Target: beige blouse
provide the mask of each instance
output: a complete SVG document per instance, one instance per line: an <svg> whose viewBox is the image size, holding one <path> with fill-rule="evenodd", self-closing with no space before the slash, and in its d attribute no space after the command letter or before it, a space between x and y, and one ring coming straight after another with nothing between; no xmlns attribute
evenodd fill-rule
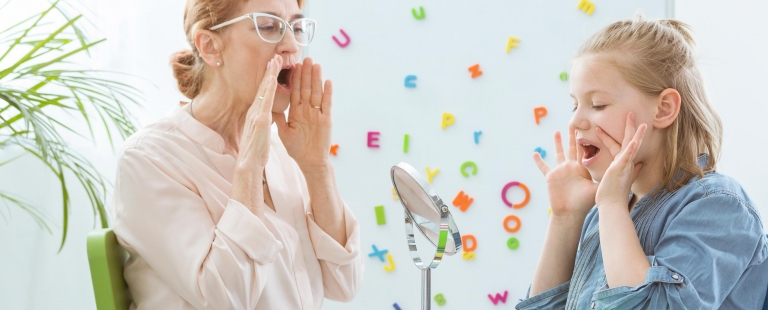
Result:
<svg viewBox="0 0 768 310"><path fill-rule="evenodd" d="M347 206L343 206L348 243L343 247L314 222L305 179L294 160L288 155L276 133L272 133L269 159L265 172L275 210L266 207L264 219L257 217L239 202L229 198L235 158L224 153L224 140L219 134L196 120L180 106L163 118L132 135L124 144L119 154L113 213L113 226L119 242L130 255L125 267L124 275L134 299L131 309L320 309L324 298L340 301L349 301L354 297L362 282L364 265L360 249L360 230L357 220Z"/></svg>

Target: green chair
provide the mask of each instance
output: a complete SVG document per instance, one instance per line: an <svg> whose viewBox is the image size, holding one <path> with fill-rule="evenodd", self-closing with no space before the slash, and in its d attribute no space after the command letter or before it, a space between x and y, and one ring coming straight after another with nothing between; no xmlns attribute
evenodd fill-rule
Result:
<svg viewBox="0 0 768 310"><path fill-rule="evenodd" d="M92 231L87 235L87 251L96 304L98 310L125 310L129 308L131 301L130 293L123 276L124 265L127 255L126 251L118 244L116 237L111 228Z"/></svg>

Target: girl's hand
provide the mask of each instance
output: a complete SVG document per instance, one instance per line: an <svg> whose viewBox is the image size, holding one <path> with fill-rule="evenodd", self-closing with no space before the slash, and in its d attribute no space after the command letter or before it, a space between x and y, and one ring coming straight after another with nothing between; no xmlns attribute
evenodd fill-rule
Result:
<svg viewBox="0 0 768 310"><path fill-rule="evenodd" d="M332 85L330 80L326 80L323 88L321 72L321 66L312 62L311 58L306 58L303 64L297 64L292 79L293 90L291 96L289 112L287 123L283 112L276 116L275 121L278 128L278 133L288 153L297 163L302 170L308 169L325 168L330 161L329 157L332 123L331 119L332 99Z"/></svg>
<svg viewBox="0 0 768 310"><path fill-rule="evenodd" d="M547 185L552 212L553 216L566 216L575 215L582 216L586 215L595 203L595 195L597 188L597 184L593 181L589 172L578 160L582 155L582 150L576 144L575 131L569 131L569 148L568 159L565 158L560 132L555 132L554 137L556 154L557 166L552 169L543 161L539 153L534 153L533 157L537 165L546 178Z"/></svg>
<svg viewBox="0 0 768 310"><path fill-rule="evenodd" d="M630 188L643 164L641 163L634 163L634 159L642 142L647 125L643 124L636 128L634 118L634 112L630 112L627 117L624 139L620 144L611 137L600 128L596 128L597 135L607 147L614 160L606 171L598 187L595 199L598 207L605 205L620 205L628 208Z"/></svg>
<svg viewBox="0 0 768 310"><path fill-rule="evenodd" d="M247 169L255 169L252 167L260 167L262 170L266 165L269 156L270 128L272 121L272 115L271 111L277 84L276 78L282 66L282 57L275 56L268 65L258 89L256 97L247 112L244 128L241 138L238 155L238 166ZM262 171L252 171L257 175L261 175Z"/></svg>

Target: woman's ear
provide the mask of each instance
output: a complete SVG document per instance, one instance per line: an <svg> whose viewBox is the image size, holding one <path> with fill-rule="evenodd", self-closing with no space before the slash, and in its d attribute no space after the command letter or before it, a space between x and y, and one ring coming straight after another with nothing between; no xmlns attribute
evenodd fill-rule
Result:
<svg viewBox="0 0 768 310"><path fill-rule="evenodd" d="M653 125L656 128L665 128L671 125L675 120L679 114L681 102L681 97L678 91L672 88L668 88L661 92L657 99L656 113L654 114Z"/></svg>
<svg viewBox="0 0 768 310"><path fill-rule="evenodd" d="M216 67L219 64L223 63L221 50L222 46L222 41L218 34L207 30L199 30L195 35L195 45L201 57L205 63L212 67Z"/></svg>

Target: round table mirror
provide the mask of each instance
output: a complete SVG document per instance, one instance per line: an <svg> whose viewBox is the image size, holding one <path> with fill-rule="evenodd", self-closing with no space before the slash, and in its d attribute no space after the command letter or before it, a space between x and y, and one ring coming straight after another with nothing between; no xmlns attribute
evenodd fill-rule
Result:
<svg viewBox="0 0 768 310"><path fill-rule="evenodd" d="M461 236L449 210L425 178L420 175L413 167L406 163L400 163L391 168L390 172L393 185L404 209L404 216L406 235L410 254L414 263L422 272L422 309L431 309L431 269L435 269L441 261L444 255L452 255L461 250ZM434 254L423 258L420 254L419 246L434 249ZM415 231L419 232L424 238L417 238ZM424 239L429 241L419 243L416 239Z"/></svg>

